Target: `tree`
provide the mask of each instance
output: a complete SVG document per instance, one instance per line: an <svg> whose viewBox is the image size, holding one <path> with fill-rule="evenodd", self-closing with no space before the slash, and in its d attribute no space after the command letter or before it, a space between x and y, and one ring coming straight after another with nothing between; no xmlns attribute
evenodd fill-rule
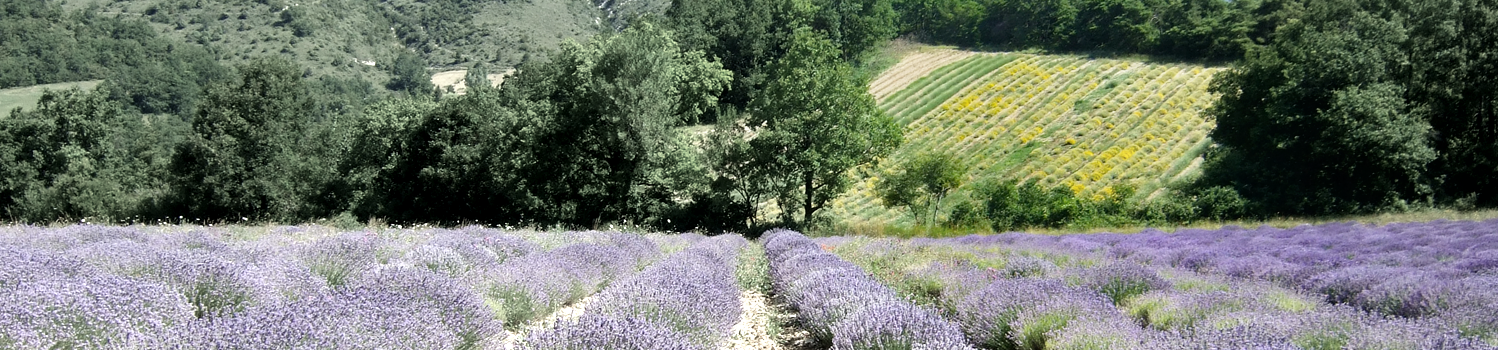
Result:
<svg viewBox="0 0 1498 350"><path fill-rule="evenodd" d="M426 69L426 62L421 56L403 50L391 65L386 68L393 76L386 86L389 90L405 92L409 96L426 96L434 90L430 76Z"/></svg>
<svg viewBox="0 0 1498 350"><path fill-rule="evenodd" d="M1498 1L1487 0L1473 1L1409 1L1406 29L1410 35L1407 48L1410 53L1410 82L1405 84L1406 94L1418 108L1427 108L1429 121L1434 133L1432 145L1441 154L1430 166L1433 177L1442 178L1440 193L1449 201L1469 198L1485 206L1498 205Z"/></svg>
<svg viewBox="0 0 1498 350"><path fill-rule="evenodd" d="M982 211L995 231L1000 232L1035 227L1059 228L1070 224L1079 211L1079 202L1072 191L1064 187L1054 187L1048 190L1039 186L1035 179L1021 183L1017 181L983 184L979 185L976 191L976 196L982 204Z"/></svg>
<svg viewBox="0 0 1498 350"><path fill-rule="evenodd" d="M193 137L178 146L171 165L175 190L185 212L203 219L223 219L243 217L286 219L305 218L321 214L308 198L321 191L319 181L327 176L320 171L332 172L333 167L322 159L306 157L298 147L309 142L303 139L308 123L315 118L312 114L314 105L301 79L301 69L281 58L264 58L239 67L239 78L235 83L215 85L208 92L192 123Z"/></svg>
<svg viewBox="0 0 1498 350"><path fill-rule="evenodd" d="M387 215L385 198L380 195L390 193L391 189L379 187L393 184L380 181L388 179L403 159L401 151L405 149L404 143L411 132L423 118L436 107L436 103L423 99L386 99L371 106L343 123L347 131L343 136L345 146L340 151L338 169L339 175L339 197L346 201L343 208L360 217L366 218L376 215Z"/></svg>
<svg viewBox="0 0 1498 350"><path fill-rule="evenodd" d="M719 96L723 104L742 109L748 106L752 98L767 83L770 64L784 53L784 44L792 29L804 24L805 20L792 12L792 2L785 0L704 0L700 1L673 1L665 13L683 51L701 51L718 62L733 74L731 82ZM716 122L717 115L707 115L709 122Z"/></svg>
<svg viewBox="0 0 1498 350"><path fill-rule="evenodd" d="M819 0L813 2L818 8L810 23L813 28L824 33L841 51L841 56L844 60L857 61L872 53L877 46L894 37L897 31L897 17L890 0Z"/></svg>
<svg viewBox="0 0 1498 350"><path fill-rule="evenodd" d="M875 186L875 191L886 207L904 206L911 209L919 223L922 213L928 214L928 221L934 225L940 212L940 203L954 189L962 185L963 178L967 170L958 160L948 154L922 154L881 177Z"/></svg>
<svg viewBox="0 0 1498 350"><path fill-rule="evenodd" d="M1251 52L1243 64L1219 76L1211 90L1223 96L1210 112L1219 122L1211 137L1220 145L1210 151L1205 185L1230 185L1243 196L1281 214L1324 214L1401 208L1412 203L1428 202L1432 193L1430 179L1423 173L1437 155L1430 143L1432 132L1427 110L1409 101L1401 78L1409 73L1409 54L1402 48L1409 38L1401 24L1362 9L1352 0L1314 2L1307 10L1307 17L1279 29L1274 44Z"/></svg>
<svg viewBox="0 0 1498 350"><path fill-rule="evenodd" d="M464 81L468 93L480 93L488 91L492 88L492 84L488 77L488 71L481 65L476 65L466 71Z"/></svg>
<svg viewBox="0 0 1498 350"><path fill-rule="evenodd" d="M1145 52L1154 45L1159 33L1155 10L1156 4L1152 1L1130 0L1091 0L1079 1L1075 27L1076 34L1065 47L1082 50L1103 50L1123 52Z"/></svg>
<svg viewBox="0 0 1498 350"><path fill-rule="evenodd" d="M839 59L839 50L827 39L807 27L796 30L785 55L775 65L775 78L755 100L745 125L755 127L756 136L749 143L755 150L757 164L767 167L787 185L780 197L780 203L786 214L800 211L802 225L811 225L814 214L847 188L850 182L846 173L851 168L870 163L887 154L902 141L899 128L877 108L864 83L855 77L850 66Z"/></svg>
<svg viewBox="0 0 1498 350"><path fill-rule="evenodd" d="M705 214L714 216L714 221L721 221L717 228L743 227L754 228L760 226L758 206L763 202L773 197L784 188L784 184L777 183L781 178L775 173L776 169L763 164L762 160L773 157L756 153L770 150L755 148L750 142L752 135L737 113L724 114L706 140L707 163L711 166L712 179L708 196L696 201L713 206L707 209Z"/></svg>
<svg viewBox="0 0 1498 350"><path fill-rule="evenodd" d="M473 94L444 100L435 108L418 101L393 102L379 107L374 112L385 114L382 118L366 120L363 128L383 135L367 135L353 144L364 149L350 149L345 158L351 179L367 184L363 199L355 203L354 212L361 217L379 216L400 222L446 222L477 221L491 224L520 222L542 219L537 217L541 202L530 193L534 190L527 172L536 159L532 154L536 137L524 132L528 122L545 120L529 110L509 106L494 94Z"/></svg>
<svg viewBox="0 0 1498 350"><path fill-rule="evenodd" d="M631 204L644 196L660 197L661 190L668 192L676 185L657 181L655 164L669 164L677 145L674 127L693 120L716 105L716 96L730 82L730 73L698 51L683 51L668 32L648 23L639 23L615 35L599 38L587 44L568 42L545 64L524 68L500 91L511 95L517 110L532 110L539 115L527 132L534 132L536 165L526 170L532 194L544 199L551 220L585 226L618 219L651 220L650 216Z"/></svg>
<svg viewBox="0 0 1498 350"><path fill-rule="evenodd" d="M121 114L119 104L108 101L101 95L75 89L61 92L46 91L33 112L12 113L10 118L0 119L0 180L0 206L8 217L35 221L44 221L59 218L77 218L117 214L118 205L111 196L119 192L117 185L105 179L112 146L108 138L109 124Z"/></svg>

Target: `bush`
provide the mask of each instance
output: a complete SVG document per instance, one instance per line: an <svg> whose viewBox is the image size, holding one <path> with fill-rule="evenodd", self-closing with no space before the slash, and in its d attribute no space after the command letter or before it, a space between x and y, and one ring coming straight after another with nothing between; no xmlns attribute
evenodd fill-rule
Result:
<svg viewBox="0 0 1498 350"><path fill-rule="evenodd" d="M1203 190L1195 196L1194 201L1197 212L1202 218L1209 218L1218 221L1239 218L1245 215L1248 202L1234 189L1224 186L1217 186Z"/></svg>
<svg viewBox="0 0 1498 350"><path fill-rule="evenodd" d="M1055 187L1048 190L1040 187L1034 180L1021 185L1016 182L980 186L977 197L983 204L983 212L996 232L1035 227L1060 228L1069 224L1078 213L1078 201L1069 189L1062 187Z"/></svg>

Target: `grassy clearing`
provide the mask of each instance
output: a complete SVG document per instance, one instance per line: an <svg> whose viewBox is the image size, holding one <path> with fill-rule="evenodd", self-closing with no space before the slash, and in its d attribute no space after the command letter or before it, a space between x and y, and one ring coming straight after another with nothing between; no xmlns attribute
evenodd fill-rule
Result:
<svg viewBox="0 0 1498 350"><path fill-rule="evenodd" d="M8 117L11 111L16 108L22 108L28 110L34 109L45 90L66 90L76 87L85 90L90 90L94 88L102 82L101 80L86 81L38 85L24 87L5 89L0 89L0 117Z"/></svg>
<svg viewBox="0 0 1498 350"><path fill-rule="evenodd" d="M1215 124L1201 115L1215 98L1206 91L1210 78L1222 68L1182 64L1153 64L1133 60L1101 59L1073 56L1012 54L979 54L939 67L882 100L879 106L905 127L906 143L877 168L858 169L855 187L833 202L831 215L846 224L875 226L908 225L911 218L906 213L884 209L872 192L878 173L923 153L947 153L961 160L969 170L966 187L958 188L951 198L964 199L972 185L986 181L1035 180L1045 187L1064 186L1083 198L1100 198L1114 193L1114 186L1129 185L1141 189L1135 200L1146 200L1151 192L1177 179L1190 178L1198 168L1195 161L1210 143L1207 135Z"/></svg>

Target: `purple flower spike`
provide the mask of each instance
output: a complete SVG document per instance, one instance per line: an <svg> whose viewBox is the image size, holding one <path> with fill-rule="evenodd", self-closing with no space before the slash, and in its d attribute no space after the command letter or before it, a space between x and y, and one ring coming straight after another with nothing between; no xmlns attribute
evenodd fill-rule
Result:
<svg viewBox="0 0 1498 350"><path fill-rule="evenodd" d="M603 316L584 316L575 321L563 324L553 329L538 331L525 340L519 348L525 350L595 350L606 349L629 350L697 350L702 349L691 342L687 337L668 328L644 320L630 318L620 319Z"/></svg>
<svg viewBox="0 0 1498 350"><path fill-rule="evenodd" d="M910 349L919 347L925 349L970 349L960 330L953 324L940 318L932 311L901 302L883 301L868 306L856 312L834 326L834 333L838 335L834 340L833 349L842 350L891 349Z"/></svg>

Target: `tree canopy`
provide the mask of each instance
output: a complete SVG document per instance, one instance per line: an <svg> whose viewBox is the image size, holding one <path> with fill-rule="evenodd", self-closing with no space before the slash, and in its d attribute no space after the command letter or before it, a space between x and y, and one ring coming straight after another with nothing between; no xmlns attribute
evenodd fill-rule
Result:
<svg viewBox="0 0 1498 350"><path fill-rule="evenodd" d="M776 79L771 81L749 110L746 125L756 128L757 135L749 141L759 159L778 179L771 180L785 187L778 198L784 214L800 213L801 224L811 224L816 212L845 190L850 182L846 170L868 163L886 155L902 141L901 131L891 119L878 109L864 82L851 72L852 68L839 58L839 52L832 42L808 27L796 30L784 57L774 65Z"/></svg>
<svg viewBox="0 0 1498 350"><path fill-rule="evenodd" d="M1491 129L1494 96L1493 79L1470 74L1492 71L1494 2L1453 3L1395 2L1384 4L1341 0L1308 3L1303 18L1278 28L1272 45L1252 51L1239 66L1219 77L1212 90L1223 95L1211 112L1219 122L1211 137L1220 145L1211 151L1205 185L1231 185L1266 214L1323 214L1398 209L1490 193L1494 138ZM1453 82L1451 75L1471 78ZM1457 7L1473 11L1458 13Z"/></svg>

